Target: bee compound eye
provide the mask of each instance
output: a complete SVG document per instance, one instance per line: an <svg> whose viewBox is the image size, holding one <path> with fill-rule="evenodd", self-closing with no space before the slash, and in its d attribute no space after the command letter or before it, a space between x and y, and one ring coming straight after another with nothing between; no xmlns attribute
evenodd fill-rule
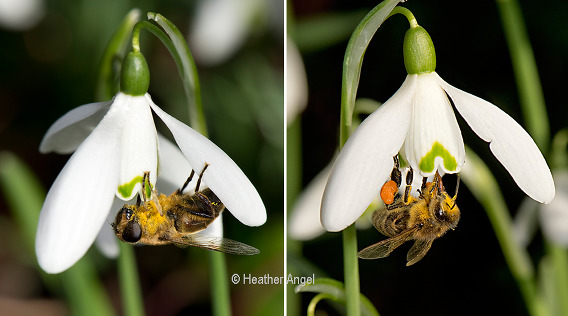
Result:
<svg viewBox="0 0 568 316"><path fill-rule="evenodd" d="M133 221L128 223L127 222L126 226L123 231L122 235L122 239L127 242L131 243L135 243L139 241L141 238L142 233L140 224L136 222Z"/></svg>
<svg viewBox="0 0 568 316"><path fill-rule="evenodd" d="M444 209L444 208L439 205L438 204L436 208L434 211L434 215L438 220L443 221L447 219L447 215Z"/></svg>

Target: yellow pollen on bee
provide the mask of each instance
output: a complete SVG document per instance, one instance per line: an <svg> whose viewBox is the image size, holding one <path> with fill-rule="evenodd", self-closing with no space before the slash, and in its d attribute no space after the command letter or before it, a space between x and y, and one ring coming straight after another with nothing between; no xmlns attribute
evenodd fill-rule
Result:
<svg viewBox="0 0 568 316"><path fill-rule="evenodd" d="M146 229L147 233L151 235L157 232L161 225L167 224L167 219L165 215L161 215L158 210L156 206L155 201L148 201L139 207L137 214L140 224L140 225Z"/></svg>

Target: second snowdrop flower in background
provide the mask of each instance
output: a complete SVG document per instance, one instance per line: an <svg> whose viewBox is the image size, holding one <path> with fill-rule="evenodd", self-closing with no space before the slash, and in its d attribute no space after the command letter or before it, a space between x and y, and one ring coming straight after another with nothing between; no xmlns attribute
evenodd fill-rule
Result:
<svg viewBox="0 0 568 316"><path fill-rule="evenodd" d="M402 158L415 172L415 176L427 177L437 173L459 173L465 161L465 153L463 139L452 107L452 103L473 131L483 140L490 143L491 151L507 170L521 189L532 198L546 204L554 198L555 190L550 170L542 154L528 133L508 115L496 106L488 102L454 87L443 81L435 71L436 59L433 43L425 29L414 23L405 35L403 48L405 65L408 75L399 90L355 130L342 149L334 165L322 199L321 219L324 227L329 231L340 231L353 223L365 210L378 193L393 167L393 156L400 154Z"/></svg>
<svg viewBox="0 0 568 316"><path fill-rule="evenodd" d="M130 52L123 63L121 78L121 90L112 101L84 105L69 112L51 126L40 145L40 152L74 153L56 179L49 191L41 211L36 238L36 252L40 266L48 273L59 273L69 268L84 255L96 238L110 212L118 212L110 208L115 196L125 201L134 198L142 190L141 181L144 173L149 171L151 185L155 186L158 175L158 163L168 163L158 159L159 140L152 116L152 111L165 123L172 133L182 153L194 169L199 170L208 162L209 166L202 180L219 198L237 219L248 226L260 226L266 221L266 210L256 189L236 164L218 147L202 135L161 110L152 100L147 92L149 85L149 70L144 58L140 52Z"/></svg>

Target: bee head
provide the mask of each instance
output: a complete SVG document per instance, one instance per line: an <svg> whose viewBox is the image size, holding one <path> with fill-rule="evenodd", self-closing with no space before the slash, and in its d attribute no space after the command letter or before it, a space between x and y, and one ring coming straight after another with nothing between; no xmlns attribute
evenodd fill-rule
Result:
<svg viewBox="0 0 568 316"><path fill-rule="evenodd" d="M435 202L435 204L432 210L434 218L438 221L446 224L453 228L456 226L460 218L460 211L455 201L455 199L451 198L448 194L444 192Z"/></svg>
<svg viewBox="0 0 568 316"><path fill-rule="evenodd" d="M141 238L142 234L142 230L138 218L135 214L136 206L134 205L124 205L121 209L117 214L113 227L118 238L125 242L132 243L138 242Z"/></svg>

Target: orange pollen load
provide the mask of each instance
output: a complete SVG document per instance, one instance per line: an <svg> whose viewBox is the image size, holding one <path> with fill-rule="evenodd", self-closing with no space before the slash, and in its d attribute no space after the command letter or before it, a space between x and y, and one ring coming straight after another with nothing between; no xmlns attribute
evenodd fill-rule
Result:
<svg viewBox="0 0 568 316"><path fill-rule="evenodd" d="M394 199L395 196L398 190L398 187L395 181L391 180L385 183L382 187L380 191L380 196L384 203L388 205L393 203Z"/></svg>

